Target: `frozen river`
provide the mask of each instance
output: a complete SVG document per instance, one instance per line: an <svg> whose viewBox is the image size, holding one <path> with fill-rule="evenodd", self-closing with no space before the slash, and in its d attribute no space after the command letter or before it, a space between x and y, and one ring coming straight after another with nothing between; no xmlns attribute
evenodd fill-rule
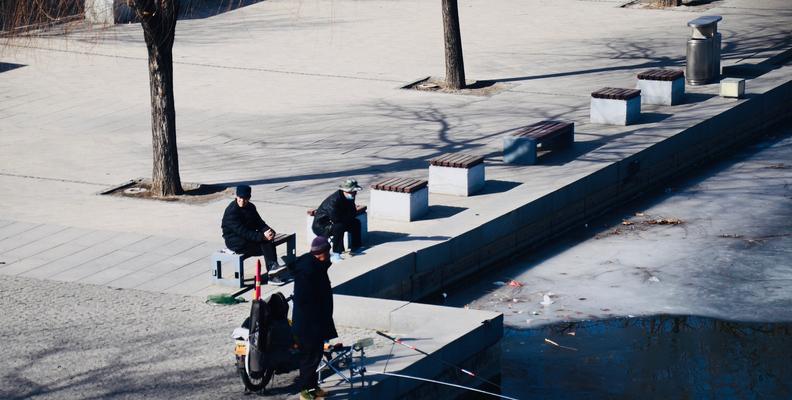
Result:
<svg viewBox="0 0 792 400"><path fill-rule="evenodd" d="M504 312L506 327L503 343L504 393L522 398L635 397L646 395L664 397L792 397L792 248L792 127L787 126L724 161L706 167L689 179L669 183L665 188L577 230L541 252L527 256L502 269L476 278L476 284L449 290L445 304Z"/></svg>

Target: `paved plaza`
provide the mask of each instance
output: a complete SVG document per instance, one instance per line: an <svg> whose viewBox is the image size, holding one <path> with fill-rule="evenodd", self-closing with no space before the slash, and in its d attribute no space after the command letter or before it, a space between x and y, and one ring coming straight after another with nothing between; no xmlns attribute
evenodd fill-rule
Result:
<svg viewBox="0 0 792 400"><path fill-rule="evenodd" d="M459 2L466 75L469 81L494 81L498 90L489 95L434 93L399 89L417 80L444 75L442 18L439 1L266 0L227 12L178 21L174 51L176 122L182 182L225 185L251 184L254 201L265 220L279 232L297 232L298 253L305 250L305 210L315 207L346 178L355 177L365 188L357 202L369 204L369 185L387 177L428 177L428 159L442 154L462 152L486 157L485 190L471 198L431 194L428 215L411 223L369 218L370 246L365 253L333 266L330 277L334 285L344 284L408 255L427 266L438 253L465 246L450 242L516 210L695 127L705 125L720 116L780 88L788 92L792 66L777 65L759 79L748 79L746 100L721 98L718 85L688 86L685 103L674 106L644 106L637 125L609 126L589 123L590 93L605 86L633 88L637 73L652 68L684 68L688 21L703 15L722 15L723 67L754 66L789 54L792 3L784 0L723 0L700 6L666 10L629 8L620 0L491 1L475 0ZM231 290L210 284L209 254L222 247L219 224L231 193L207 202L155 201L97 194L129 180L151 176L150 106L146 50L139 24L76 28L67 38L57 35L24 38L0 49L0 279L2 308L9 309L0 337L13 344L1 376L23 390L7 397L37 394L131 397L141 394L170 398L181 395L183 375L200 376L189 389L198 398L238 398L242 388L231 370L230 333L247 311L246 305L222 309L203 304L207 295ZM502 137L522 127L548 118L575 122L575 143L570 149L543 157L539 165L521 166L503 163ZM69 333L44 342L46 348L64 348L49 360L82 366L69 373L23 366L37 345L24 335L56 312L37 301L47 299L64 314L55 326ZM466 340L461 317L454 317L449 332L430 335L423 323L408 321L426 348L435 351L454 340ZM438 331L444 323L429 306L403 302L383 313L385 319L414 310ZM363 319L385 299L348 300L342 306L364 310L345 319ZM107 352L116 323L130 330L129 340ZM125 375L128 380L102 388L90 381L99 375L106 382ZM494 238L505 232L487 228L481 237ZM477 317L493 312L448 309ZM199 354L180 349L191 346L213 349ZM123 353L126 364L115 366L110 358ZM47 373L37 383L24 372ZM182 336L171 337L177 326L183 326ZM161 356L171 348L176 359Z"/></svg>
<svg viewBox="0 0 792 400"><path fill-rule="evenodd" d="M425 176L429 157L459 151L486 156L488 186L483 195L467 198L432 196L429 217L412 224L372 220L375 246L369 254L349 264L372 265L391 254L443 240L503 210L496 206L523 203L526 196L547 192L644 146L732 103L716 96L717 85L691 88L688 103L673 107L644 106L644 119L634 127L614 127L587 124L589 92L603 86L631 86L638 71L655 67L683 67L688 29L685 22L705 13L723 15L724 66L759 62L788 48L791 5L784 1L718 1L714 8L668 11L619 8L620 2L563 1L545 2L465 2L460 9L468 79L494 80L508 88L492 97L427 93L397 89L421 77L443 75L442 38L440 8L427 1L265 1L212 17L179 21L174 49L177 128L182 176L184 182L253 185L253 200L274 228L304 235L305 209L316 206L343 178L354 176L365 186L387 176ZM0 200L0 273L201 295L211 291L204 262L210 251L221 246L218 221L229 198L200 205L136 200L95 195L99 191L134 178L150 176L151 143L146 54L138 24L77 32L69 39L45 36L4 48L1 62L19 66L0 74L0 183L7 193ZM576 144L572 150L538 166L512 166L501 163L501 136L515 129L549 117L576 122ZM368 202L366 190L359 201Z"/></svg>

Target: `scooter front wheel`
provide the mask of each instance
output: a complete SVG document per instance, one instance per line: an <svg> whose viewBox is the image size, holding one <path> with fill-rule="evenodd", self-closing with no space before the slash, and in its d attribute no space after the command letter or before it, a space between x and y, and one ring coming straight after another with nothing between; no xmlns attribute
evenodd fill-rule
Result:
<svg viewBox="0 0 792 400"><path fill-rule="evenodd" d="M256 379L250 376L246 368L242 367L238 367L238 372L245 387L248 391L253 392L257 392L265 388L272 378L274 373L274 369L269 369L265 370L261 378ZM245 356L242 356L242 365L247 365Z"/></svg>

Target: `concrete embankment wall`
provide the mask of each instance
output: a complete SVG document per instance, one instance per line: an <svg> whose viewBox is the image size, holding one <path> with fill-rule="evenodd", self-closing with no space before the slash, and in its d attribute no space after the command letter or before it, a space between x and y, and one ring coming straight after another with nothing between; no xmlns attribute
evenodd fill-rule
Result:
<svg viewBox="0 0 792 400"><path fill-rule="evenodd" d="M469 310L390 300L334 295L334 320L337 325L389 332L393 335L407 334L410 343L431 354L425 357L414 351L398 346L393 346L388 354L368 353L369 360L377 360L367 366L370 385L363 391L356 393L356 397L370 399L435 399L454 398L461 394L460 390L412 379L375 374L383 370L410 376L433 379L469 386L477 386L482 382L459 373L455 366L474 371L482 378L491 381L498 379L500 372L500 340L503 334L503 315L489 311Z"/></svg>
<svg viewBox="0 0 792 400"><path fill-rule="evenodd" d="M537 199L529 200L523 205L464 233L437 244L412 252L335 287L336 293L408 300L418 300L466 277L515 256L537 248L575 226L581 226L586 222L648 190L655 188L664 181L692 170L698 166L749 140L792 114L792 82L787 71L770 72L775 76L767 81L765 91L750 92L745 99L707 118L684 122L684 115L674 119L673 123L684 124L678 132L616 162L605 164L600 169ZM763 77L748 81L749 87L761 88ZM632 134L641 135L643 131L639 129Z"/></svg>

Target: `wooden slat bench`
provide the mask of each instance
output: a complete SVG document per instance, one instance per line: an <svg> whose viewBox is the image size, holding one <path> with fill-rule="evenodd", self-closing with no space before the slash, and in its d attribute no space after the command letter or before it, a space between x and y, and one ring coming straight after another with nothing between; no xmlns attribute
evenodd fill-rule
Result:
<svg viewBox="0 0 792 400"><path fill-rule="evenodd" d="M363 205L356 205L356 218L361 222L361 242L365 244L367 240L368 228L368 216L367 211L368 207ZM306 212L307 215L306 220L306 242L309 246L315 237L316 236L312 228L314 218L316 213L316 209L308 209ZM345 234L345 248L349 249L349 239L347 234Z"/></svg>
<svg viewBox="0 0 792 400"><path fill-rule="evenodd" d="M485 181L484 158L480 156L457 153L443 155L430 159L429 176L429 181L428 185L430 193L435 193L468 196L478 191L484 187Z"/></svg>
<svg viewBox="0 0 792 400"><path fill-rule="evenodd" d="M682 70L662 69L654 69L640 72L637 76L638 81L637 86L641 93L641 104L666 105L675 105L681 103L684 97L685 91L685 87L684 74Z"/></svg>
<svg viewBox="0 0 792 400"><path fill-rule="evenodd" d="M228 249L222 249L213 253L211 257L212 267L212 283L221 285L232 286L243 288L252 284L253 278L245 279L244 268L244 261L248 258L241 254L236 253ZM288 266L296 260L296 234L292 233L277 233L273 241L276 248L282 244L286 244L287 249L285 255L281 257L284 263ZM223 264L230 264L234 271L234 278L223 278ZM280 270L276 271L270 271L271 274L278 274ZM266 272L262 262L262 274Z"/></svg>
<svg viewBox="0 0 792 400"><path fill-rule="evenodd" d="M412 221L419 218L428 211L428 182L425 180L409 178L388 178L371 186L371 201L370 208L374 216L378 218L391 219L405 221Z"/></svg>
<svg viewBox="0 0 792 400"><path fill-rule="evenodd" d="M637 89L614 88L606 87L591 93L590 119L592 123L619 125L628 125L636 121L640 118L641 108L641 91Z"/></svg>
<svg viewBox="0 0 792 400"><path fill-rule="evenodd" d="M548 120L536 123L520 129L506 136L503 140L503 152L504 162L519 164L536 164L539 150L558 150L571 146L574 141L574 123L559 121Z"/></svg>

